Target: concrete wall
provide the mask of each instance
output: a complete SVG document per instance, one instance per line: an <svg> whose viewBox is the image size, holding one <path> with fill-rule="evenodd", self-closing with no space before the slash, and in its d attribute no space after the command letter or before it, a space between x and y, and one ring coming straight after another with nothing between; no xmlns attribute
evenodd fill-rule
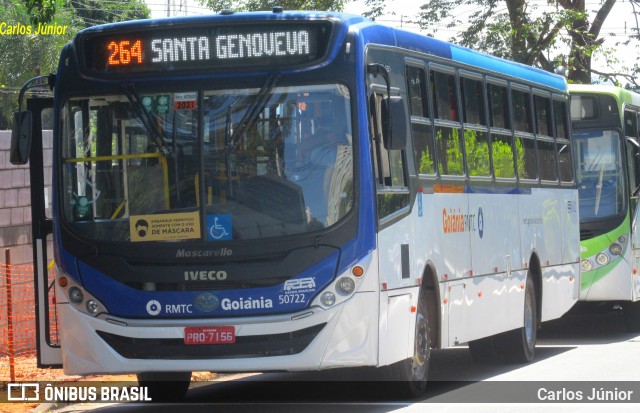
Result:
<svg viewBox="0 0 640 413"><path fill-rule="evenodd" d="M29 165L16 166L10 163L10 153L11 131L0 131L0 248L2 252L0 259L3 263L5 258L4 251L9 247L11 254L11 264L31 264L33 260L31 241L31 209ZM50 203L51 197L51 171L52 149L52 131L44 131L43 135L45 182L47 182L45 200ZM50 217L50 208L47 208L47 213Z"/></svg>

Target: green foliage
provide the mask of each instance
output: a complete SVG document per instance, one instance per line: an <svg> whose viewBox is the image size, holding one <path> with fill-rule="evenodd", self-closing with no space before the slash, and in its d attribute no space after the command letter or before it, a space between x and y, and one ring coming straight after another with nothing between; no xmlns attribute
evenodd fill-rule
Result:
<svg viewBox="0 0 640 413"><path fill-rule="evenodd" d="M591 61L595 53L604 55L610 63L614 61L608 58L612 50L601 47L605 39L599 37L601 28L616 0L602 0L595 15L588 14L585 1L549 0L540 7L535 3L521 0L428 0L421 8L419 23L423 30L436 32L433 28L441 25L443 21L448 22L445 27L449 29L463 27L467 27L449 41L529 65L533 65L552 71L559 66L568 67L568 80L578 83L590 83L592 74ZM461 9L471 11L463 19L459 18ZM367 0L367 4L378 4L380 0Z"/></svg>
<svg viewBox="0 0 640 413"><path fill-rule="evenodd" d="M0 129L11 129L12 112L18 109L17 99L20 88L28 80L37 75L55 72L62 47L71 40L78 31L88 26L108 22L149 17L149 11L143 0L105 0L104 2L87 0L72 0L71 5L67 5L61 0L42 1L28 0L8 0L0 3L0 11L1 21L12 27L30 27L30 33L16 34L5 34L0 37L0 54L2 61L0 68ZM38 24L45 22L50 25L68 26L63 35L36 35Z"/></svg>
<svg viewBox="0 0 640 413"><path fill-rule="evenodd" d="M513 156L513 150L510 142L510 138L504 140L500 139L494 139L492 142L492 150L494 169L494 173L496 177L505 178L511 178L515 177L514 161Z"/></svg>
<svg viewBox="0 0 640 413"><path fill-rule="evenodd" d="M150 12L144 0L112 1L99 2L92 0L70 0L69 2L75 11L77 16L82 20L82 26L88 27L99 24L138 19L145 19L150 17Z"/></svg>
<svg viewBox="0 0 640 413"><path fill-rule="evenodd" d="M486 133L481 131L472 130L466 129L464 132L467 157L467 162L468 172L470 176L490 176L490 161L489 146Z"/></svg>
<svg viewBox="0 0 640 413"><path fill-rule="evenodd" d="M201 5L210 9L215 12L220 12L227 9L232 9L236 11L270 11L275 6L281 6L286 10L312 10L341 11L347 0L234 0L198 0Z"/></svg>
<svg viewBox="0 0 640 413"><path fill-rule="evenodd" d="M60 6L59 2L55 0L22 0L22 1L26 7L30 22L35 25L39 23L50 23L53 19L56 13L56 11Z"/></svg>

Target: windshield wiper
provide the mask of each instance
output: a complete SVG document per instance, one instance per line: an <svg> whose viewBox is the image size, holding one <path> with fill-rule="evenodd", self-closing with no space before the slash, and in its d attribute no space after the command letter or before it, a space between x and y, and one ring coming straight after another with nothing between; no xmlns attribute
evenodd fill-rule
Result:
<svg viewBox="0 0 640 413"><path fill-rule="evenodd" d="M281 76L278 72L269 76L245 112L242 118L239 122L236 128L232 128L232 107L238 99L228 106L225 122L225 159L227 183L229 196L233 197L231 162L231 153L248 127L254 124L259 115L266 104L269 98L270 93L278 82Z"/></svg>
<svg viewBox="0 0 640 413"><path fill-rule="evenodd" d="M127 98L135 111L147 132L151 135L151 137L157 148L163 155L168 156L171 152L170 148L167 145L164 138L155 125L154 119L151 114L143 104L135 89L133 82L128 82L124 87Z"/></svg>
<svg viewBox="0 0 640 413"><path fill-rule="evenodd" d="M270 93L280 79L281 75L282 74L276 73L269 76L269 77L261 88L253 101L248 108L232 134L230 134L230 128L227 126L225 133L225 141L228 150L232 149L236 146L240 139L240 138L249 126L253 124L266 104ZM230 122L230 118L228 114L228 122Z"/></svg>

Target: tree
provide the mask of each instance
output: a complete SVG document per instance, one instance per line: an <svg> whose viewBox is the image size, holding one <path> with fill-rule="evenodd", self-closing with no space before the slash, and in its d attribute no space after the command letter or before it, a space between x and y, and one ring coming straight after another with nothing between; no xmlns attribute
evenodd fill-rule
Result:
<svg viewBox="0 0 640 413"><path fill-rule="evenodd" d="M465 46L529 65L535 65L551 72L560 65L568 67L568 80L577 83L591 83L592 68L591 64L594 53L607 53L603 48L604 39L600 37L602 26L617 0L603 0L592 21L584 0L549 0L543 8L524 0L428 0L421 8L418 22L422 30L435 32L434 28L444 21L448 21L447 28L468 27L450 40ZM375 17L384 13L384 4L382 0L365 0L369 8L368 16ZM470 10L465 20L457 17L461 10ZM607 73L598 73L606 77Z"/></svg>
<svg viewBox="0 0 640 413"><path fill-rule="evenodd" d="M64 7L63 0L4 0L0 5L1 22L6 23L3 30L8 31L7 27L22 27L22 32L4 34L0 36L0 56L2 60L0 67L0 129L7 129L11 128L12 114L17 108L17 99L21 86L29 79L40 74L55 72L62 47L73 39L74 35L81 29L93 24L149 17L149 11L142 0L106 0L102 1L82 0L72 0L72 6ZM38 22L68 27L62 35L36 35ZM83 10L80 5L86 6Z"/></svg>
<svg viewBox="0 0 640 413"><path fill-rule="evenodd" d="M286 10L316 10L341 11L348 0L198 0L201 5L210 9L215 12L219 12L229 8L237 11L269 11L275 6L281 6Z"/></svg>
<svg viewBox="0 0 640 413"><path fill-rule="evenodd" d="M149 8L143 0L115 1L107 1L101 2L93 0L70 0L70 4L74 9L77 15L83 22L83 27L89 27L98 24L109 23L121 21L149 18L150 14Z"/></svg>

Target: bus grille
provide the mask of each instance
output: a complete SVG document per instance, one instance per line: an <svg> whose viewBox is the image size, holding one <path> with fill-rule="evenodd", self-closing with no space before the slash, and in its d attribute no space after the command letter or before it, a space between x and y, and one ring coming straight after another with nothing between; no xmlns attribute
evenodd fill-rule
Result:
<svg viewBox="0 0 640 413"><path fill-rule="evenodd" d="M154 339L125 337L97 330L98 335L110 346L123 357L130 359L154 359L177 360L236 358L259 357L267 357L298 354L304 350L324 327L326 322L318 325L295 331L289 333L247 336L237 336L234 344L202 345L185 345L183 339Z"/></svg>
<svg viewBox="0 0 640 413"><path fill-rule="evenodd" d="M597 236L604 234L604 231L600 230L589 230L581 229L580 232L580 240L583 241L591 239L596 237Z"/></svg>

